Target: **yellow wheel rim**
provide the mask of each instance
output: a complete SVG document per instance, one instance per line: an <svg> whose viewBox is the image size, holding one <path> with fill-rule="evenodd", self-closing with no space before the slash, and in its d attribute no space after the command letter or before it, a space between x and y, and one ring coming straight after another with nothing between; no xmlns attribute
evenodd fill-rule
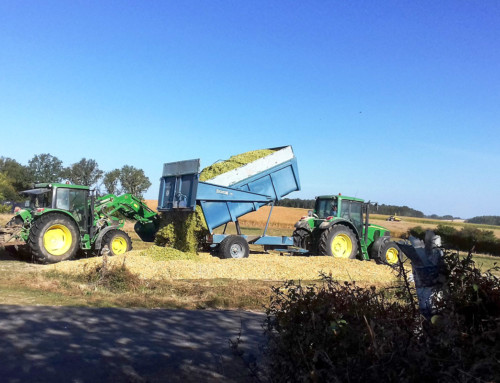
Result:
<svg viewBox="0 0 500 383"><path fill-rule="evenodd" d="M331 252L334 257L345 258L349 258L352 252L353 246L351 239L348 235L344 234L339 234L333 238L331 245Z"/></svg>
<svg viewBox="0 0 500 383"><path fill-rule="evenodd" d="M43 244L46 251L55 256L61 256L65 254L70 248L72 244L72 235L69 229L65 225L57 224L49 227L43 236Z"/></svg>
<svg viewBox="0 0 500 383"><path fill-rule="evenodd" d="M118 254L122 254L126 252L128 247L127 241L122 237L116 237L112 240L111 245L111 249L113 253L113 254L117 255Z"/></svg>
<svg viewBox="0 0 500 383"><path fill-rule="evenodd" d="M386 252L385 256L387 263L392 264L394 264L398 262L398 255L399 253L397 249L393 247L390 247Z"/></svg>

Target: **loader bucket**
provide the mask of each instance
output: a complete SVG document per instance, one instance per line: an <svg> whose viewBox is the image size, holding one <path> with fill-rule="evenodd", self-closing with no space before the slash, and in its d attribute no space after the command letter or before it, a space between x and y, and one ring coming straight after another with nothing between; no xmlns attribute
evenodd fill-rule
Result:
<svg viewBox="0 0 500 383"><path fill-rule="evenodd" d="M147 242L154 242L155 236L159 229L159 225L155 220L154 222L150 222L146 223L137 222L134 226L135 231L142 241Z"/></svg>

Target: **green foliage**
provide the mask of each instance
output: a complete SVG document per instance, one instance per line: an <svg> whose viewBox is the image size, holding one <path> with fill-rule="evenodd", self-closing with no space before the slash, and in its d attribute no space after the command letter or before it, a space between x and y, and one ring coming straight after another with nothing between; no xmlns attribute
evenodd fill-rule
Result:
<svg viewBox="0 0 500 383"><path fill-rule="evenodd" d="M418 314L415 293L405 277L395 293L369 288L361 288L352 283L340 283L323 275L323 285L304 287L291 281L274 288L267 311L267 333L269 337L270 379L276 382L422 382L457 382L497 381L500 374L500 281L490 272L483 274L476 268L471 255L462 260L455 254L447 253L444 257L448 282L437 304L437 314L428 321Z"/></svg>
<svg viewBox="0 0 500 383"><path fill-rule="evenodd" d="M480 224L496 225L500 226L500 216L478 216L470 219L465 222L471 223Z"/></svg>
<svg viewBox="0 0 500 383"><path fill-rule="evenodd" d="M468 251L472 249L474 252L493 255L500 256L500 239L496 238L494 232L490 230L484 230L468 226L463 226L460 231L456 228L448 225L439 224L434 232L442 237L444 247L452 248L463 251ZM425 235L425 230L421 226L417 226L410 229L408 233L418 238L423 239Z"/></svg>
<svg viewBox="0 0 500 383"><path fill-rule="evenodd" d="M151 182L149 180L145 175L143 169L138 169L132 166L124 165L120 171L120 175L119 179L121 186L123 192L132 194L142 199L143 193L151 186Z"/></svg>
<svg viewBox="0 0 500 383"><path fill-rule="evenodd" d="M115 169L111 171L106 173L105 174L103 178L103 183L107 193L110 194L114 194L116 195L121 194L121 190L119 184L120 175L120 171L119 169Z"/></svg>
<svg viewBox="0 0 500 383"><path fill-rule="evenodd" d="M99 169L99 166L95 160L91 159L82 158L79 162L75 163L63 170L63 177L69 180L71 183L79 185L93 186L97 184L103 175L103 171Z"/></svg>
<svg viewBox="0 0 500 383"><path fill-rule="evenodd" d="M372 209L372 212L378 214L393 215L415 217L419 218L423 218L424 216L423 212L411 208L407 206L401 206L391 205L379 204L376 210Z"/></svg>
<svg viewBox="0 0 500 383"><path fill-rule="evenodd" d="M0 201L6 200L13 201L11 200L15 200L19 197L18 196L14 187L11 182L10 178L8 178L6 174L0 172Z"/></svg>
<svg viewBox="0 0 500 383"><path fill-rule="evenodd" d="M63 175L63 170L62 161L56 157L47 153L43 154L36 155L29 161L28 168L30 174L30 178L32 182L60 182Z"/></svg>
<svg viewBox="0 0 500 383"><path fill-rule="evenodd" d="M0 173L4 173L7 177L11 181L12 185L17 192L28 189L31 187L32 180L31 179L29 169L25 166L22 165L15 160L10 158L4 157L0 157Z"/></svg>

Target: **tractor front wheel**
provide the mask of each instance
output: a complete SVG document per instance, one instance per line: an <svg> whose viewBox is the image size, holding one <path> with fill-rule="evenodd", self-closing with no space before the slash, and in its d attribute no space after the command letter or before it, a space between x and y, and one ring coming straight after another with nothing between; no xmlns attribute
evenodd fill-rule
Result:
<svg viewBox="0 0 500 383"><path fill-rule="evenodd" d="M132 250L132 243L130 238L128 234L123 231L115 229L104 234L102 245L107 245L109 249L109 255L112 256L122 254L131 250Z"/></svg>
<svg viewBox="0 0 500 383"><path fill-rule="evenodd" d="M340 258L355 259L358 251L358 245L356 236L350 228L344 225L338 224L331 227L323 232L321 235L319 246L319 255L326 255Z"/></svg>
<svg viewBox="0 0 500 383"><path fill-rule="evenodd" d="M30 230L28 242L31 253L36 260L43 263L55 263L66 260L72 259L76 254L79 248L80 238L78 228L76 224L70 217L63 214L55 213L43 215L34 221Z"/></svg>
<svg viewBox="0 0 500 383"><path fill-rule="evenodd" d="M310 246L310 240L311 232L303 228L299 228L294 230L293 235L293 242L294 246L305 249L309 250Z"/></svg>
<svg viewBox="0 0 500 383"><path fill-rule="evenodd" d="M381 247L379 253L379 261L383 264L390 265L388 266L393 266L397 265L402 254L401 250L399 248L395 242L391 241L386 241Z"/></svg>

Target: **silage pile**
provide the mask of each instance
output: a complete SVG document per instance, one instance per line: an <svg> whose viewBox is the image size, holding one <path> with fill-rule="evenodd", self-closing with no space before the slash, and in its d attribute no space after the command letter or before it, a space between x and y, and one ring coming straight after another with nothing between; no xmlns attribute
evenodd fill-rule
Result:
<svg viewBox="0 0 500 383"><path fill-rule="evenodd" d="M355 281L361 284L388 284L396 280L395 274L390 267L375 264L375 262L343 259L324 256L307 257L299 256L282 256L275 254L251 254L249 258L237 259L220 259L212 256L208 253L197 254L181 252L174 249L154 246L149 249L140 251L134 251L107 259L108 267L125 265L129 271L143 279L150 280L207 279L220 279L282 281L291 279L298 280L317 280L321 272L341 281ZM103 261L102 256L74 261L67 261L48 266L48 270L53 270L74 275L85 275L102 266Z"/></svg>
<svg viewBox="0 0 500 383"><path fill-rule="evenodd" d="M187 252L197 252L200 248L200 244L205 236L209 234L201 208L198 205L195 212L169 212L161 214L160 229L156 234L155 244L161 246L166 246ZM275 150L266 149L247 152L233 156L227 160L218 162L203 169L200 174L199 181L207 181L219 175L240 167L273 153Z"/></svg>

